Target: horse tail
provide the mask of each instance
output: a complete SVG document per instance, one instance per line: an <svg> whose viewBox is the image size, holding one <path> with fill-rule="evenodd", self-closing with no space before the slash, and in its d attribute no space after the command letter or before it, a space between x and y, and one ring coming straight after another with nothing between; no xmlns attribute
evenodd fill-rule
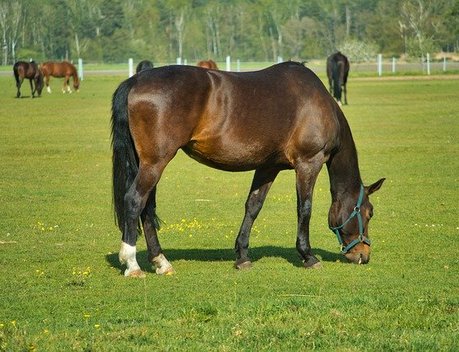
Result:
<svg viewBox="0 0 459 352"><path fill-rule="evenodd" d="M332 63L332 67L333 87L333 94L337 101L341 100L341 89L342 84L341 75L341 71L345 69L344 68L343 65L341 61L333 60Z"/></svg>
<svg viewBox="0 0 459 352"><path fill-rule="evenodd" d="M19 71L18 66L19 66L18 63L14 64L13 69L13 70L16 83L16 85L19 89L20 85Z"/></svg>
<svg viewBox="0 0 459 352"><path fill-rule="evenodd" d="M127 105L128 107L128 94L132 87L131 80L126 80L117 88L113 95L112 102L111 134L112 140L112 148L113 152L112 156L113 172L112 176L113 186L113 201L115 216L115 220L122 233L124 230L126 219L124 199L126 193L133 182L138 171L138 159L130 132L129 127Z"/></svg>

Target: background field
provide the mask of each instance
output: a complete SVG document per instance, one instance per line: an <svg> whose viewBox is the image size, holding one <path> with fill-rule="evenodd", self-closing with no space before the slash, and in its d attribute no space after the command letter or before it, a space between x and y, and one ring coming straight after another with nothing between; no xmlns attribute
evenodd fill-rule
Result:
<svg viewBox="0 0 459 352"><path fill-rule="evenodd" d="M120 241L111 210L109 117L111 96L122 77L86 76L79 94L64 95L59 92L61 81L53 80L54 93L38 99L16 99L13 78L0 76L0 351L147 351L156 350L263 351L319 350L338 351L378 350L449 351L459 350L459 218L458 214L459 128L458 116L459 80L449 76L398 80L351 77L348 92L350 105L343 108L352 128L359 154L361 172L367 185L384 176L387 183L371 198L376 212L370 228L374 243L371 264L360 266L343 263L334 235L327 229L327 215L330 202L328 179L325 167L316 185L311 229L313 250L322 260L323 270L305 271L294 249L296 234L294 172L283 172L274 184L251 236L253 269L241 272L233 269L233 243L240 224L252 173L226 173L206 168L180 153L166 170L158 189L158 212L164 223L159 239L178 274L172 277L156 277L147 263L144 239L138 239L140 265L149 272L145 280L125 279L117 259ZM26 83L22 92L31 95Z"/></svg>

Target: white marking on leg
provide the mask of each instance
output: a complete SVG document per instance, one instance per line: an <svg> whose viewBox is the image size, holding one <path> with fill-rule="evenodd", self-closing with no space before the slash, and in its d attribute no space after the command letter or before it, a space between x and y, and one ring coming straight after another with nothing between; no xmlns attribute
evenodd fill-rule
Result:
<svg viewBox="0 0 459 352"><path fill-rule="evenodd" d="M157 275L171 275L175 272L172 266L165 256L161 253L156 257L154 257L152 261L155 266L156 270Z"/></svg>
<svg viewBox="0 0 459 352"><path fill-rule="evenodd" d="M51 93L51 90L50 86L47 86L47 92L50 93Z"/></svg>
<svg viewBox="0 0 459 352"><path fill-rule="evenodd" d="M136 271L140 271L140 268L137 262L136 257L136 246L131 246L128 244L124 242L122 242L121 247L119 254L119 259L121 263L121 264L125 264L127 265L127 269L125 271L124 275L126 276L130 276L130 274Z"/></svg>

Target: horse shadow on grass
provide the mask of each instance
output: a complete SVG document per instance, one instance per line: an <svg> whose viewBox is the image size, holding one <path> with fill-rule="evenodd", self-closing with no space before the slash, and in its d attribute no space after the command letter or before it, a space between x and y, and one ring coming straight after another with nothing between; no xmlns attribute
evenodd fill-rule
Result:
<svg viewBox="0 0 459 352"><path fill-rule="evenodd" d="M229 248L221 249L212 249L198 248L178 249L170 248L163 251L168 260L172 262L182 260L209 262L227 261L234 262L236 258L235 250ZM289 248L274 246L251 247L249 254L253 264L265 257L282 258L291 264L296 267L303 267L302 262L295 248ZM335 262L344 258L342 255L325 250L316 248L312 252L323 261L328 262ZM154 272L151 264L148 260L148 254L146 250L137 251L137 260L142 269L148 272ZM126 267L120 264L117 253L106 254L106 261L113 267L123 271Z"/></svg>

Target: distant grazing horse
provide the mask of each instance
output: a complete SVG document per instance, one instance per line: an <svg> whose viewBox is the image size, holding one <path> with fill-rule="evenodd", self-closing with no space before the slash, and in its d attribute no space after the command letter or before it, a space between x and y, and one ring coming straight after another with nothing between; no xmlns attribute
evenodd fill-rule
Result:
<svg viewBox="0 0 459 352"><path fill-rule="evenodd" d="M144 61L140 61L136 68L136 73L138 73L143 70L151 68L155 67L154 66L152 62L148 60L142 60Z"/></svg>
<svg viewBox="0 0 459 352"><path fill-rule="evenodd" d="M20 88L22 84L24 79L29 79L30 83L32 98L34 98L36 92L40 98L43 87L43 75L37 64L33 61L29 62L19 61L14 64L13 69L14 74L16 82L17 92L17 99L21 96Z"/></svg>
<svg viewBox="0 0 459 352"><path fill-rule="evenodd" d="M197 66L205 68L210 69L218 70L218 66L217 65L213 60L209 59L210 60L203 60L198 62L197 65Z"/></svg>
<svg viewBox="0 0 459 352"><path fill-rule="evenodd" d="M342 92L344 92L344 104L348 104L347 99L347 91L346 87L348 75L350 67L347 57L340 52L336 52L327 58L327 74L329 82L329 87L330 94L332 94L340 105L341 101Z"/></svg>
<svg viewBox="0 0 459 352"><path fill-rule="evenodd" d="M73 77L73 86L76 91L78 91L80 82L78 76L77 71L74 65L66 61L60 62L53 62L49 61L41 64L42 71L45 78L45 82L47 89L48 93L51 93L51 89L49 85L50 76L60 78L64 77L63 93L70 93L72 92L69 85L70 77Z"/></svg>
<svg viewBox="0 0 459 352"><path fill-rule="evenodd" d="M227 171L241 171L256 170L245 206L245 215L235 243L236 257L235 267L241 269L252 266L248 254L250 231L274 180L281 170L294 169L296 174L298 229L296 247L306 268L317 268L322 265L312 252L309 237L309 231L314 185L323 164L327 164L331 188L332 203L329 213L329 226L336 235L345 256L353 263L367 263L370 258L370 241L368 235L368 223L374 212L368 196L381 187L384 178L367 187L363 186L359 170L356 149L349 126L343 113L316 75L301 63L285 62L260 71L241 73L205 70L192 66L168 66L142 71L121 83L113 95L112 108L112 147L114 207L118 226L122 233L122 241L119 259L126 264L125 276L144 277L136 259L136 242L138 234L138 224L142 223L147 244L149 261L155 266L157 274L170 274L175 272L163 253L157 235L159 222L156 213L156 188L164 169L180 149L196 160L208 166ZM176 200L182 199L177 189Z"/></svg>

